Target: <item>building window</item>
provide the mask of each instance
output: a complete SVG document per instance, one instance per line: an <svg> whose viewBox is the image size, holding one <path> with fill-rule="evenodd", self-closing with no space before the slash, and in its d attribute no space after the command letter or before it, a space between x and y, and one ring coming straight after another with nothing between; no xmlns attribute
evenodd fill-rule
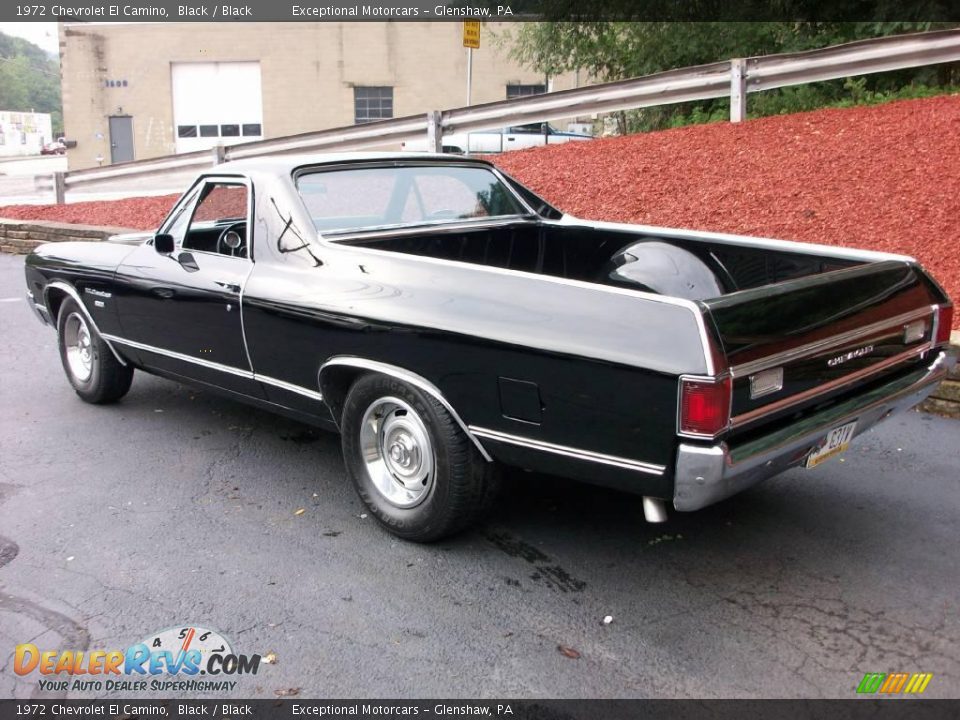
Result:
<svg viewBox="0 0 960 720"><path fill-rule="evenodd" d="M369 86L365 87L354 87L355 115L355 124L359 124L393 117L393 88L381 86Z"/></svg>
<svg viewBox="0 0 960 720"><path fill-rule="evenodd" d="M262 136L262 129L261 124L257 123L242 124L242 132L243 136Z"/></svg>
<svg viewBox="0 0 960 720"><path fill-rule="evenodd" d="M506 87L506 99L512 99L546 93L546 85L542 84L508 84Z"/></svg>
<svg viewBox="0 0 960 720"><path fill-rule="evenodd" d="M239 124L224 124L220 126L221 137L233 137L240 136L240 128Z"/></svg>
<svg viewBox="0 0 960 720"><path fill-rule="evenodd" d="M218 125L199 125L199 131L200 137L218 137L219 133Z"/></svg>
<svg viewBox="0 0 960 720"><path fill-rule="evenodd" d="M190 138L197 137L197 126L193 125L178 125L177 131L180 138Z"/></svg>

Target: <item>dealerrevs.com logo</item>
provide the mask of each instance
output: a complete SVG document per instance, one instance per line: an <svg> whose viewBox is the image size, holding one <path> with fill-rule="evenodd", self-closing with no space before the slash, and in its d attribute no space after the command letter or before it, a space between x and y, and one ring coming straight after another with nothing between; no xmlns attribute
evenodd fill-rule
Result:
<svg viewBox="0 0 960 720"><path fill-rule="evenodd" d="M247 655L235 653L229 641L218 632L196 626L183 626L154 633L123 650L42 650L32 643L16 645L14 657L14 671L21 676L37 673L42 676L38 681L40 689L46 691L105 691L109 692L152 691L230 691L237 685L236 675L256 675L263 659L259 654ZM62 675L72 676L66 680L56 676Z"/></svg>

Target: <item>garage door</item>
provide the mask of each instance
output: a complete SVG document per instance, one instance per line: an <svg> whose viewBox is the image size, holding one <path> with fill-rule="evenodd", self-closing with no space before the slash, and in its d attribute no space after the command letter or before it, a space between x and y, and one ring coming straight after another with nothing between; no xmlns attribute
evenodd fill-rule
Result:
<svg viewBox="0 0 960 720"><path fill-rule="evenodd" d="M173 96L174 130L177 153L211 148L220 142L225 145L263 139L261 77L259 62L205 62L201 63L175 63L171 64Z"/></svg>

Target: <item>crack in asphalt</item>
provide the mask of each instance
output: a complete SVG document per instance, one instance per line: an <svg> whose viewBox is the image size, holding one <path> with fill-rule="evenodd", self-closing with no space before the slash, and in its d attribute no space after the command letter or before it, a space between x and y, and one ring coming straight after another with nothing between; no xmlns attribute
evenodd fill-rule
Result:
<svg viewBox="0 0 960 720"><path fill-rule="evenodd" d="M782 664L823 695L828 690L801 671L810 663L826 673L850 673L852 679L858 670L866 671L876 666L879 658L907 669L915 667L919 652L905 652L902 648L928 652L922 658L923 669L937 664L937 677L952 678L953 674L934 661L940 659L960 665L960 656L945 649L934 650L931 644L939 640L945 644L943 635L947 628L947 613L942 611L932 625L911 624L886 618L886 610L872 611L852 604L840 597L838 591L833 598L822 594L827 587L838 584L836 580L801 570L789 572L781 561L774 577L757 578L756 584L765 583L767 588L757 589L740 587L729 592L719 590L707 583L695 580L690 572L681 573L687 584L745 613L750 619L750 631L762 628L773 639L790 647L803 659L795 669ZM795 586L807 589L811 592L805 595L783 590L781 581L788 575ZM743 629L742 623L718 616L714 621ZM821 653L794 639L799 635L810 641ZM784 624L797 624L799 632L784 632ZM800 575L807 575L807 582L796 583ZM824 662L824 657L836 660L837 664ZM956 649L957 643L945 645Z"/></svg>
<svg viewBox="0 0 960 720"><path fill-rule="evenodd" d="M46 630L36 635L33 639L41 636L51 630L62 638L65 648L87 651L90 641L89 633L84 625L61 613L50 609L34 601L8 594L0 589L0 611L28 617L39 623ZM0 535L0 570L11 562L19 555L20 547L11 539ZM37 683L31 692L30 699L61 699L66 697L66 692L62 691L54 692L42 691ZM20 488L16 485L0 484L0 505ZM13 656L9 654L0 670L0 674L5 673ZM15 691L17 681L13 687Z"/></svg>
<svg viewBox="0 0 960 720"><path fill-rule="evenodd" d="M61 637L65 646L77 650L87 650L90 640L89 633L84 626L63 614L45 607L41 604L0 591L0 611L26 616L38 622L46 630L34 636L39 637L49 630ZM4 536L0 536L0 569L9 564L19 553L19 546L12 540ZM66 697L66 691L51 692L40 690L39 683L31 692L31 699L61 699ZM0 669L0 673L6 673L12 655L8 655L6 660ZM0 499L6 499L1 494Z"/></svg>

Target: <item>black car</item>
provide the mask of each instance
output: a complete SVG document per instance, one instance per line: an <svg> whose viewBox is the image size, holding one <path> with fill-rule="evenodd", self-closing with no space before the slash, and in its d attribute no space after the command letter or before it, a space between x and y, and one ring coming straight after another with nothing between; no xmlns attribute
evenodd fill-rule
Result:
<svg viewBox="0 0 960 720"><path fill-rule="evenodd" d="M295 156L226 163L196 179L155 234L117 237L108 242L44 244L26 259L28 299L40 318L56 327L65 373L79 396L90 403L110 403L124 397L136 369L212 388L241 400L341 433L346 468L371 513L394 534L415 541L435 540L467 526L492 505L502 464L532 469L642 494L648 520L664 520L666 501L679 511L697 510L794 465L813 466L843 451L852 439L892 413L922 401L955 361L946 352L953 307L946 295L911 257L693 231L581 221L563 213L486 162L458 157L402 153Z"/></svg>

